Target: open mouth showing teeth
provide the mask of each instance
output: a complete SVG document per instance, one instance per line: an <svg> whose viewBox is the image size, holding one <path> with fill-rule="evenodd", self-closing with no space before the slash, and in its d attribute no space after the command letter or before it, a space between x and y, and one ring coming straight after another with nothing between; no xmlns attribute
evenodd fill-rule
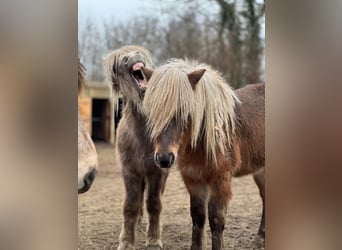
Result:
<svg viewBox="0 0 342 250"><path fill-rule="evenodd" d="M147 81L141 69L145 66L144 65L142 62L136 62L132 67L132 72L131 74L136 83L140 89L145 90L147 86Z"/></svg>
<svg viewBox="0 0 342 250"><path fill-rule="evenodd" d="M144 77L141 70L135 70L137 71L133 71L133 76L138 80L144 80Z"/></svg>

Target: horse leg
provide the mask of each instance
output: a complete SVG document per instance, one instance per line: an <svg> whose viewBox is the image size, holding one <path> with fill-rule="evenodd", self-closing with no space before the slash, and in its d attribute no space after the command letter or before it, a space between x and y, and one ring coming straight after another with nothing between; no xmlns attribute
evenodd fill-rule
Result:
<svg viewBox="0 0 342 250"><path fill-rule="evenodd" d="M228 202L232 196L231 191L231 175L228 173L219 178L219 179L215 181L211 187L211 191L208 206L209 219L209 223L212 235L212 250L220 250L224 249L223 238L223 233L225 225L225 217L227 212L227 208Z"/></svg>
<svg viewBox="0 0 342 250"><path fill-rule="evenodd" d="M163 193L168 173L161 170L154 170L154 172L148 174L147 179L147 183L148 187L147 192L147 199L146 201L149 220L147 231L147 250L157 250L162 249L160 217L161 211L162 210L161 197L162 193Z"/></svg>
<svg viewBox="0 0 342 250"><path fill-rule="evenodd" d="M138 217L138 224L141 224L143 216L143 211L144 209L143 205L143 201L145 186L145 179L142 180L141 193L141 198L140 202L141 204L140 211Z"/></svg>
<svg viewBox="0 0 342 250"><path fill-rule="evenodd" d="M258 235L262 237L263 238L265 238L265 175L265 168L262 169L255 173L253 175L254 180L258 187L260 195L262 199L262 215L260 224L258 232Z"/></svg>
<svg viewBox="0 0 342 250"><path fill-rule="evenodd" d="M131 174L123 174L124 178L125 185L126 191L126 195L124 203L124 221L121 233L120 234L118 250L131 250L135 249L134 246L136 226L138 217L141 214L142 208L143 192L142 187L143 177L134 175L130 173Z"/></svg>
<svg viewBox="0 0 342 250"><path fill-rule="evenodd" d="M183 178L186 186L190 194L190 208L193 226L192 229L192 239L191 250L201 250L206 249L206 238L204 234L204 228L206 217L206 211L208 195L208 189L207 185L197 184L199 185L194 185L193 182L189 181L185 178Z"/></svg>

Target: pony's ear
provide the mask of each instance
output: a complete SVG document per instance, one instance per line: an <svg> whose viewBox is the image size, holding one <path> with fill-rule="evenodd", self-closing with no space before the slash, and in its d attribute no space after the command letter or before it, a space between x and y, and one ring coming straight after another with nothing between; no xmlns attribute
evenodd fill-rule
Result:
<svg viewBox="0 0 342 250"><path fill-rule="evenodd" d="M195 71L194 71L188 74L188 78L190 83L191 83L193 89L195 89L196 84L197 84L203 75L206 70L207 69L200 69Z"/></svg>
<svg viewBox="0 0 342 250"><path fill-rule="evenodd" d="M148 81L149 81L153 73L153 70L143 67L142 69L143 73L147 80Z"/></svg>

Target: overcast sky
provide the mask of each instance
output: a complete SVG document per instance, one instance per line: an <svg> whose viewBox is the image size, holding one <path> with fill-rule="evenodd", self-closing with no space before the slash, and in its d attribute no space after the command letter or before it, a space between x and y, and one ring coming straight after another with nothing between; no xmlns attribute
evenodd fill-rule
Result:
<svg viewBox="0 0 342 250"><path fill-rule="evenodd" d="M215 0L204 0L192 1L190 5L186 0L78 0L78 11L79 31L81 31L83 25L88 18L91 18L94 23L97 24L100 29L103 27L103 22L109 20L116 22L124 22L134 18L134 17L141 16L148 14L155 16L157 15L159 20L166 23L169 18L174 16L178 13L183 13L184 8L190 8L194 4L199 6L196 10L205 15L209 15L216 16L219 10L218 5ZM265 23L262 23L261 28L261 37L265 38ZM262 69L265 69L265 56L262 59ZM265 0L257 0L257 2L261 3ZM244 2L241 0L240 5Z"/></svg>
<svg viewBox="0 0 342 250"><path fill-rule="evenodd" d="M109 18L114 18L120 21L125 20L132 17L132 16L136 16L147 11L150 11L155 8L156 2L152 0L153 1L129 0L78 0L78 19L81 25L86 19L86 18L90 17L96 21L100 21L105 20Z"/></svg>
<svg viewBox="0 0 342 250"><path fill-rule="evenodd" d="M174 14L184 11L184 8L191 8L192 5L201 3L200 8L201 12L206 13L217 13L218 7L214 0L208 1L193 1L190 5L184 0L135 0L78 0L78 16L79 26L81 26L89 16L92 19L97 23L101 24L104 20L113 19L117 21L125 21L141 15L145 15L147 13L153 16L157 14L159 19L170 17L170 13Z"/></svg>
<svg viewBox="0 0 342 250"><path fill-rule="evenodd" d="M171 10L174 13L183 9L184 9L184 0L143 0L145 1L139 0L78 0L78 16L79 24L82 25L86 19L90 17L92 19L97 23L100 23L105 20L112 19L119 21L125 21L133 18L137 16L144 15L147 13L151 15L158 15L158 17L169 15ZM209 4L209 11L217 10L218 6L216 4L210 8Z"/></svg>
<svg viewBox="0 0 342 250"><path fill-rule="evenodd" d="M82 26L87 18L91 18L93 21L101 26L104 20L112 19L116 21L123 22L138 16L148 13L152 15L158 15L159 19L170 17L170 13L178 13L184 10L184 6L191 9L191 5L185 4L185 0L110 0L78 0L78 15L79 27ZM201 12L208 14L214 14L218 12L219 8L215 0L209 0L205 1L193 1L193 4L201 3L200 8ZM257 0L257 2L261 2L264 0ZM264 25L262 25L262 29L264 29Z"/></svg>

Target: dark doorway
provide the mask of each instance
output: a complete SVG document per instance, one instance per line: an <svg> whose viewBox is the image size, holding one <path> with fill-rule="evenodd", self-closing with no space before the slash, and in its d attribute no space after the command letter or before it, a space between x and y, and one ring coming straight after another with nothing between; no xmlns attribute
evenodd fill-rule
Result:
<svg viewBox="0 0 342 250"><path fill-rule="evenodd" d="M100 140L109 141L110 139L110 103L108 99L93 99L92 104L92 136L93 140Z"/></svg>

